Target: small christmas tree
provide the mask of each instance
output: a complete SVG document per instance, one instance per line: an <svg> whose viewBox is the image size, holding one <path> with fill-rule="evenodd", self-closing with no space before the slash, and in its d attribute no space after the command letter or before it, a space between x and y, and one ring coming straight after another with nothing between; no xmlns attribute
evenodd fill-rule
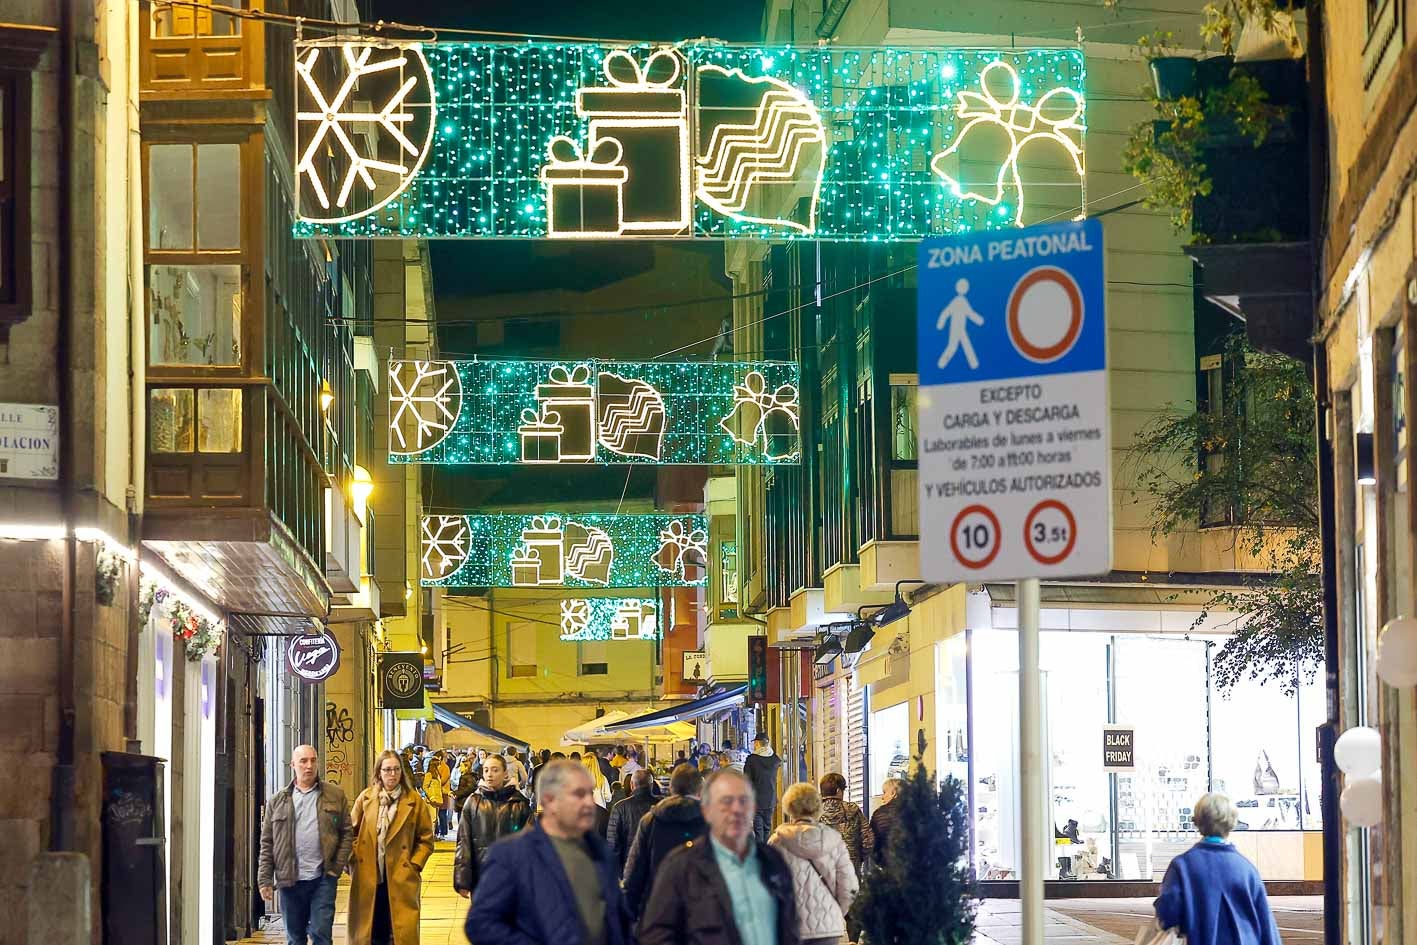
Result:
<svg viewBox="0 0 1417 945"><path fill-rule="evenodd" d="M883 867L866 873L854 910L868 945L967 945L974 935L976 899L968 852L969 837L967 796L964 784L952 776L937 785L917 756L914 771L891 804L899 807L896 825L884 850Z"/></svg>

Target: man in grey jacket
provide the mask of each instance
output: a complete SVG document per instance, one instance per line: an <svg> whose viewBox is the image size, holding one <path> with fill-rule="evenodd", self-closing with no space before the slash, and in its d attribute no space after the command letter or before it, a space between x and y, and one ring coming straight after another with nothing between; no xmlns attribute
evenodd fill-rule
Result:
<svg viewBox="0 0 1417 945"><path fill-rule="evenodd" d="M338 786L320 780L317 751L307 744L296 747L292 756L293 781L267 802L262 823L257 881L264 901L272 904L277 887L280 891L280 910L284 919L287 945L308 945L327 945L331 944L337 882L350 858L354 834L348 799Z"/></svg>

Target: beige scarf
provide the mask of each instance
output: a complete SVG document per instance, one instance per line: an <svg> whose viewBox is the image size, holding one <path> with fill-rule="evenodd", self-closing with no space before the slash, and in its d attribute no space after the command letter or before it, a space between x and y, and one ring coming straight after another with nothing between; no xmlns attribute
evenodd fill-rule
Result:
<svg viewBox="0 0 1417 945"><path fill-rule="evenodd" d="M381 788L378 793L379 805L379 814L377 828L377 857L378 871L381 882L386 879L385 855L387 834L393 818L395 810L402 794L402 785L389 792Z"/></svg>

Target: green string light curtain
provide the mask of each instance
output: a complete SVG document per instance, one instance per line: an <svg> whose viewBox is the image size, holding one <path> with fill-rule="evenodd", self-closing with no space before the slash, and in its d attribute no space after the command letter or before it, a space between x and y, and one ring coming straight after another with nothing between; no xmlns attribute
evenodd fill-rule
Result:
<svg viewBox="0 0 1417 945"><path fill-rule="evenodd" d="M645 464L742 465L796 463L800 461L799 410L800 367L796 362L651 362L516 360L394 361L389 365L389 457L391 463L458 464Z"/></svg>
<svg viewBox="0 0 1417 945"><path fill-rule="evenodd" d="M705 585L708 542L707 521L702 514L544 513L535 515L506 514L425 516L421 522L421 585L453 587L582 588L645 588Z"/></svg>
<svg viewBox="0 0 1417 945"><path fill-rule="evenodd" d="M1085 110L1083 54L1077 49L991 49L784 47L695 44L668 47L551 43L385 43L323 41L296 44L298 214L294 231L304 237L608 239L620 238L809 239L844 241L904 241L938 234L1015 226L1083 204Z"/></svg>

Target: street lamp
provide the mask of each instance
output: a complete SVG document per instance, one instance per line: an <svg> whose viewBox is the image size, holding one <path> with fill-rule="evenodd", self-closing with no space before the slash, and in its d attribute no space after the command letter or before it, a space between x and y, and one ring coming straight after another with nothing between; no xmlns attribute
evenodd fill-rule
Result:
<svg viewBox="0 0 1417 945"><path fill-rule="evenodd" d="M322 380L320 395L320 405L322 413L328 413L334 401L334 394L328 379Z"/></svg>

